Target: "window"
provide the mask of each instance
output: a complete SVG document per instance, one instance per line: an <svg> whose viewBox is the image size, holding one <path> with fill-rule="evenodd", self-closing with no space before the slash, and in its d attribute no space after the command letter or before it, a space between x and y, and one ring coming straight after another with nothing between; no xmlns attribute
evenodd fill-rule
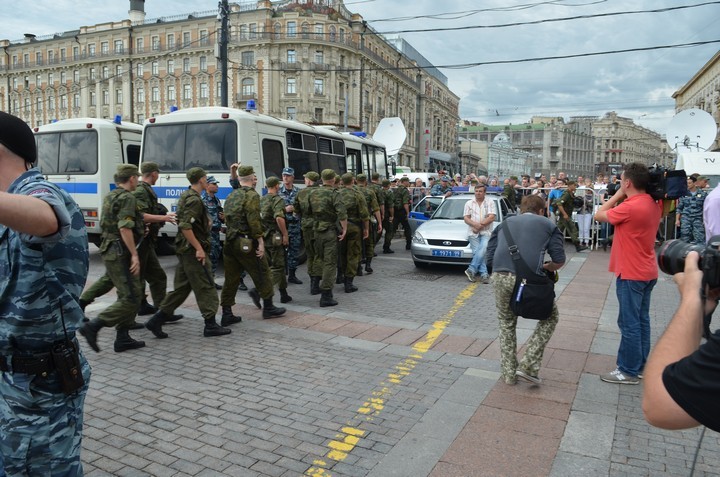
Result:
<svg viewBox="0 0 720 477"><path fill-rule="evenodd" d="M142 77L144 74L144 66L142 63L138 63L137 66L137 75L138 77Z"/></svg>
<svg viewBox="0 0 720 477"><path fill-rule="evenodd" d="M115 94L115 103L118 104L122 104L123 97L122 96L122 89L116 89Z"/></svg>
<svg viewBox="0 0 720 477"><path fill-rule="evenodd" d="M176 93L175 86L170 84L167 88L167 100L170 101L176 101Z"/></svg>
<svg viewBox="0 0 720 477"><path fill-rule="evenodd" d="M123 66L121 65L116 65L115 72L115 76L119 78L123 73Z"/></svg>
<svg viewBox="0 0 720 477"><path fill-rule="evenodd" d="M343 42L345 41L345 30L344 28L340 28L340 41Z"/></svg>
<svg viewBox="0 0 720 477"><path fill-rule="evenodd" d="M310 28L309 24L305 22L306 23L303 23L301 27L302 37L304 39L308 39L309 37L309 32Z"/></svg>
<svg viewBox="0 0 720 477"><path fill-rule="evenodd" d="M254 55L254 51L244 51L241 53L241 57L242 65L245 66L254 66L255 64Z"/></svg>
<svg viewBox="0 0 720 477"><path fill-rule="evenodd" d="M35 81L36 87L38 87L38 89L41 85L41 76L40 74L36 74Z"/></svg>
<svg viewBox="0 0 720 477"><path fill-rule="evenodd" d="M102 91L103 97L103 105L109 105L109 92L108 90L104 90Z"/></svg>
<svg viewBox="0 0 720 477"><path fill-rule="evenodd" d="M216 94L216 98L221 98L222 92L222 86L221 82L216 82L216 90L215 88Z"/></svg>
<svg viewBox="0 0 720 477"><path fill-rule="evenodd" d="M42 65L43 63L43 59L42 52L36 52L36 65Z"/></svg>
<svg viewBox="0 0 720 477"><path fill-rule="evenodd" d="M340 58L339 63L341 68L344 68L345 64L345 57L344 55L340 55Z"/></svg>
<svg viewBox="0 0 720 477"><path fill-rule="evenodd" d="M329 29L329 38L331 42L334 42L336 39L336 29L332 24Z"/></svg>
<svg viewBox="0 0 720 477"><path fill-rule="evenodd" d="M243 40L247 39L248 35L248 29L247 25L241 25L239 31L239 36L241 40Z"/></svg>
<svg viewBox="0 0 720 477"><path fill-rule="evenodd" d="M42 110L42 98L37 98L36 101L36 111L39 112Z"/></svg>
<svg viewBox="0 0 720 477"><path fill-rule="evenodd" d="M74 46L73 49L73 59L75 60L79 59L79 48L78 46Z"/></svg>
<svg viewBox="0 0 720 477"><path fill-rule="evenodd" d="M54 74L52 73L48 73L48 83L49 85L53 85L54 83ZM14 82L14 87L17 88L17 84L18 83Z"/></svg>
<svg viewBox="0 0 720 477"><path fill-rule="evenodd" d="M137 38L136 41L136 52L140 53L144 52L144 38Z"/></svg>
<svg viewBox="0 0 720 477"><path fill-rule="evenodd" d="M48 50L47 55L49 64L53 64L54 62L54 51L52 50Z"/></svg>
<svg viewBox="0 0 720 477"><path fill-rule="evenodd" d="M188 58L184 58L183 61L183 72L186 73L190 73L190 59Z"/></svg>
<svg viewBox="0 0 720 477"><path fill-rule="evenodd" d="M207 171L216 173L227 170L227 165L237 160L237 144L236 123L229 121L217 121L192 124L177 124L147 127L143 140L143 160L157 162L163 172L183 172L192 167L201 167ZM283 163L282 144L279 144L281 153L279 160ZM281 165L278 174L283 170Z"/></svg>
<svg viewBox="0 0 720 477"><path fill-rule="evenodd" d="M319 123L322 123L323 121L323 109L321 108L315 108L315 121Z"/></svg>
<svg viewBox="0 0 720 477"><path fill-rule="evenodd" d="M66 73L65 71L61 71L60 76L60 82L61 84L65 84L67 82Z"/></svg>
<svg viewBox="0 0 720 477"><path fill-rule="evenodd" d="M257 24L253 23L252 22L249 26L249 38L252 39L256 39L257 35Z"/></svg>
<svg viewBox="0 0 720 477"><path fill-rule="evenodd" d="M117 54L119 54L124 52L123 40L115 40L114 43L114 52Z"/></svg>
<svg viewBox="0 0 720 477"><path fill-rule="evenodd" d="M183 87L183 99L186 100L190 100L192 95L191 89L191 85L189 84L184 84Z"/></svg>
<svg viewBox="0 0 720 477"><path fill-rule="evenodd" d="M109 42L105 41L101 42L101 54L104 55L108 55L109 53Z"/></svg>
<svg viewBox="0 0 720 477"><path fill-rule="evenodd" d="M137 90L137 102L140 103L144 103L145 101L145 97L144 88L142 87L138 87Z"/></svg>
<svg viewBox="0 0 720 477"><path fill-rule="evenodd" d="M89 43L87 47L88 51L88 56L91 57L95 57L96 55L96 45L93 43L90 44Z"/></svg>
<svg viewBox="0 0 720 477"><path fill-rule="evenodd" d="M73 97L73 107L76 109L80 108L80 95L77 93L75 93Z"/></svg>
<svg viewBox="0 0 720 477"><path fill-rule="evenodd" d="M250 78L244 78L242 81L242 96L245 97L255 97L254 79Z"/></svg>
<svg viewBox="0 0 720 477"><path fill-rule="evenodd" d="M287 110L287 119L291 120L295 120L296 118L296 108L294 107L288 107Z"/></svg>
<svg viewBox="0 0 720 477"><path fill-rule="evenodd" d="M54 111L55 105L55 101L54 96L49 96L48 99L48 111Z"/></svg>
<svg viewBox="0 0 720 477"><path fill-rule="evenodd" d="M190 46L191 40L191 36L190 32L183 32L182 37L183 35L183 46L185 47Z"/></svg>
<svg viewBox="0 0 720 477"><path fill-rule="evenodd" d="M153 61L151 64L151 74L155 76L157 76L159 73L159 65L158 61Z"/></svg>
<svg viewBox="0 0 720 477"><path fill-rule="evenodd" d="M173 74L174 72L175 67L174 64L174 60L171 59L167 61L167 73L169 74Z"/></svg>
<svg viewBox="0 0 720 477"><path fill-rule="evenodd" d="M15 76L13 79L13 89L15 89L15 91L18 87L18 80ZM49 78L50 80L50 76L49 74Z"/></svg>
<svg viewBox="0 0 720 477"><path fill-rule="evenodd" d="M287 22L287 36L288 38L292 38L296 37L297 31L297 26L296 22L292 21L288 21L290 22Z"/></svg>
<svg viewBox="0 0 720 477"><path fill-rule="evenodd" d="M151 88L151 101L154 102L159 102L160 100L159 91L159 87L155 86Z"/></svg>
<svg viewBox="0 0 720 477"><path fill-rule="evenodd" d="M324 28L323 24L316 24L315 27L315 35L317 39L323 39Z"/></svg>
<svg viewBox="0 0 720 477"><path fill-rule="evenodd" d="M60 60L63 62L67 61L66 60L66 50L67 49L64 48L60 49Z"/></svg>
<svg viewBox="0 0 720 477"><path fill-rule="evenodd" d="M296 78L288 78L287 81L286 92L289 94L296 94Z"/></svg>
<svg viewBox="0 0 720 477"><path fill-rule="evenodd" d="M89 70L89 75L88 75L90 80L95 80L96 78L96 73L95 68L92 68L92 66Z"/></svg>
<svg viewBox="0 0 720 477"><path fill-rule="evenodd" d="M202 82L201 84L200 82L200 98L203 99L208 99L209 95L208 85L206 82Z"/></svg>
<svg viewBox="0 0 720 477"><path fill-rule="evenodd" d="M324 62L324 56L323 51L317 51L316 50L314 59L315 63L319 64L323 64Z"/></svg>
<svg viewBox="0 0 720 477"><path fill-rule="evenodd" d="M151 47L153 51L157 51L160 50L160 40L159 36L153 36L151 39Z"/></svg>
<svg viewBox="0 0 720 477"><path fill-rule="evenodd" d="M324 79L318 78L317 77L314 81L314 94L319 95L323 95L324 93Z"/></svg>
<svg viewBox="0 0 720 477"><path fill-rule="evenodd" d="M296 63L296 50L292 49L288 50L287 51L287 62L290 63Z"/></svg>
<svg viewBox="0 0 720 477"><path fill-rule="evenodd" d="M96 106L96 94L94 91L90 91L90 95L89 99L90 103L90 106Z"/></svg>
<svg viewBox="0 0 720 477"><path fill-rule="evenodd" d="M206 56L201 56L200 59L200 70L203 71L207 71L207 60Z"/></svg>
<svg viewBox="0 0 720 477"><path fill-rule="evenodd" d="M167 47L168 49L172 49L175 48L175 35L173 34L168 34L166 40Z"/></svg>
<svg viewBox="0 0 720 477"><path fill-rule="evenodd" d="M97 172L98 160L98 134L96 130L88 130L37 135L37 140L39 153L39 167L44 174L93 174Z"/></svg>
<svg viewBox="0 0 720 477"><path fill-rule="evenodd" d="M106 66L105 65L102 69L102 78L105 79L109 78L109 68Z"/></svg>
<svg viewBox="0 0 720 477"><path fill-rule="evenodd" d="M60 107L62 110L66 110L68 108L68 104L67 95L61 95L60 100Z"/></svg>
<svg viewBox="0 0 720 477"><path fill-rule="evenodd" d="M208 34L207 30L201 30L199 33L200 40L200 44L203 46L205 46L207 45L209 41L208 38Z"/></svg>

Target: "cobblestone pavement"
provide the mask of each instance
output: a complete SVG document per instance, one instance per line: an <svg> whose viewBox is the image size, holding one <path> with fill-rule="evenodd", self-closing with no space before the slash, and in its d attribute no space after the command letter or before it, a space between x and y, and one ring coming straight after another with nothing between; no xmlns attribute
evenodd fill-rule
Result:
<svg viewBox="0 0 720 477"><path fill-rule="evenodd" d="M113 330L103 329L100 334L101 354L83 348L94 369L86 406L82 461L87 476L387 476L554 475L689 475L701 431L659 431L645 424L640 408L641 387L603 384L596 375L612 369L619 336L614 322L617 310L612 277L606 272L609 253L576 254L568 250L569 259L556 289L562 318L544 356L541 386L507 386L499 380L496 314L491 285L469 284L461 267L435 267L417 271L399 239L393 255L380 254L373 262L374 274L354 279L361 291L347 295L336 285L337 307L318 308L319 297L309 295L309 281L302 268L303 285L291 285L287 316L264 321L245 292L238 293L234 312L244 317L228 337L202 338L202 320L192 295L180 310L186 318L165 328L171 338L159 341L145 330L130 333L148 344L141 350L115 354L112 350ZM653 296L654 340L669 321L679 298L670 278L661 278ZM694 475L718 475L720 442L717 434L707 430L698 457ZM112 292L86 308L91 318L115 299ZM98 253L93 251L90 283L104 272ZM517 341L524 342L535 322L520 320ZM176 257L160 257L171 286Z"/></svg>

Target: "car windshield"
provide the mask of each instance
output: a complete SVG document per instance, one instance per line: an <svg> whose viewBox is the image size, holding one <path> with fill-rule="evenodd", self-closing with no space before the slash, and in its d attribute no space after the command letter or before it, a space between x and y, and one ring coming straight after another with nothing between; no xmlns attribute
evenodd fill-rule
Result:
<svg viewBox="0 0 720 477"><path fill-rule="evenodd" d="M431 219L440 219L463 220L464 216L464 207L467 201L468 200L445 200L439 207L433 215Z"/></svg>

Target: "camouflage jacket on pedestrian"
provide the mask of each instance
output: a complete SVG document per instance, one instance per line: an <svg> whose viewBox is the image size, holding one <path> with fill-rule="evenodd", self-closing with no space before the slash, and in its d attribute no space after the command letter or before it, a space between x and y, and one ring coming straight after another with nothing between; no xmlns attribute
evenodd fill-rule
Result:
<svg viewBox="0 0 720 477"><path fill-rule="evenodd" d="M295 214L301 217L301 224L303 229L312 228L314 227L314 221L310 209L310 197L313 191L317 189L317 186L308 186L299 191L295 198L294 209Z"/></svg>
<svg viewBox="0 0 720 477"><path fill-rule="evenodd" d="M388 217L391 215L393 215L395 199L393 190L389 188L387 189L383 188L383 198L385 209L385 216Z"/></svg>
<svg viewBox="0 0 720 477"><path fill-rule="evenodd" d="M561 206L567 216L571 218L574 207L574 201L575 195L568 190L565 190L560 197L560 198L555 201L556 206Z"/></svg>
<svg viewBox="0 0 720 477"><path fill-rule="evenodd" d="M218 232L221 230L223 222L220 217L220 213L223 212L223 208L217 196L210 196L209 194L205 193L202 197L204 203L208 211L208 213L212 221L212 232Z"/></svg>
<svg viewBox="0 0 720 477"><path fill-rule="evenodd" d="M381 206L385 204L385 193L381 185L376 183L371 183L367 186L375 193L378 204Z"/></svg>
<svg viewBox="0 0 720 477"><path fill-rule="evenodd" d="M441 184L436 184L434 185L433 185L430 191L430 195L435 196L442 196L446 194L448 192L452 192L452 188L450 185L444 186Z"/></svg>
<svg viewBox="0 0 720 477"><path fill-rule="evenodd" d="M209 214L200 194L190 187L181 196L178 203L177 212L178 233L176 239L176 253L181 254L190 252L194 252L194 248L187 240L182 232L184 230L191 230L205 252L210 252L210 244L211 222Z"/></svg>
<svg viewBox="0 0 720 477"><path fill-rule="evenodd" d="M102 242L100 248L101 253L107 252L114 243L119 242L124 248L124 242L121 241L120 229L125 228L132 230L136 246L144 233L144 225L139 212L136 199L133 193L121 187L117 187L106 196L103 202L102 216L100 225L102 230Z"/></svg>
<svg viewBox="0 0 720 477"><path fill-rule="evenodd" d="M316 188L310 195L310 208L312 216L315 222L315 231L322 232L335 227L338 221L347 220L347 212L343 201L340 199L339 190L330 185L325 184Z"/></svg>
<svg viewBox="0 0 720 477"><path fill-rule="evenodd" d="M133 194L136 200L136 205L137 209L140 214L160 214L158 197L150 184L143 181L140 181ZM157 237L160 229L164 224L160 223L151 223L146 225L149 232L145 239L154 241Z"/></svg>
<svg viewBox="0 0 720 477"><path fill-rule="evenodd" d="M7 193L31 196L42 200L51 206L58 222L58 231L51 235L42 237L31 236L14 230L0 223L0 355L8 356L14 353L48 351L53 342L63 338L63 318L69 334L81 326L84 315L78 303L79 297L86 283L89 265L88 240L82 212L70 196L56 186L44 180L38 169L34 168L25 172L10 185Z"/></svg>
<svg viewBox="0 0 720 477"><path fill-rule="evenodd" d="M691 218L695 219L703 217L703 212L704 202L707 196L707 192L697 188L694 192L688 190L687 194L679 199L676 211L684 217L687 218Z"/></svg>
<svg viewBox="0 0 720 477"><path fill-rule="evenodd" d="M357 225L362 225L362 222L369 220L369 214L365 197L362 192L355 188L342 187L339 191L340 198L346 209L348 221Z"/></svg>
<svg viewBox="0 0 720 477"><path fill-rule="evenodd" d="M263 236L263 229L260 214L260 197L253 187L241 186L240 188L233 190L226 200L224 209L226 228L227 226L226 238L228 241L233 240L239 235L245 235L255 239Z"/></svg>
<svg viewBox="0 0 720 477"><path fill-rule="evenodd" d="M394 209L404 209L404 204L410 204L410 194L407 188L403 185L399 185L394 192Z"/></svg>
<svg viewBox="0 0 720 477"><path fill-rule="evenodd" d="M517 209L516 194L514 188L510 184L506 184L503 188L502 196L506 198L510 207L513 211Z"/></svg>
<svg viewBox="0 0 720 477"><path fill-rule="evenodd" d="M279 189L278 194L284 201L285 206L290 205L294 205L296 198L299 193L299 188L293 184L293 189L287 189L282 183ZM295 222L299 220L299 216L296 216L292 213L286 213L286 221L291 222Z"/></svg>
<svg viewBox="0 0 720 477"><path fill-rule="evenodd" d="M379 212L380 208L379 206L379 202L375 193L370 187L367 186L363 187L359 187L359 191L361 192L365 199L368 212L372 217L375 212Z"/></svg>
<svg viewBox="0 0 720 477"><path fill-rule="evenodd" d="M278 195L274 195L269 193L260 199L260 214L265 238L271 237L275 232L281 232L277 224L277 218L285 218L285 202L283 198Z"/></svg>

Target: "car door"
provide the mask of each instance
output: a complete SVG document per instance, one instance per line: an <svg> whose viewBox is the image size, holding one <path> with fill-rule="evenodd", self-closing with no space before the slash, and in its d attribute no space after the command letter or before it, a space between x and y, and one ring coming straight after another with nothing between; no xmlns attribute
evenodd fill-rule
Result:
<svg viewBox="0 0 720 477"><path fill-rule="evenodd" d="M410 225L411 233L414 233L417 228L425 221L429 219L432 214L444 199L441 195L436 197L432 196L426 196L418 202L412 209L408 218L408 221Z"/></svg>

